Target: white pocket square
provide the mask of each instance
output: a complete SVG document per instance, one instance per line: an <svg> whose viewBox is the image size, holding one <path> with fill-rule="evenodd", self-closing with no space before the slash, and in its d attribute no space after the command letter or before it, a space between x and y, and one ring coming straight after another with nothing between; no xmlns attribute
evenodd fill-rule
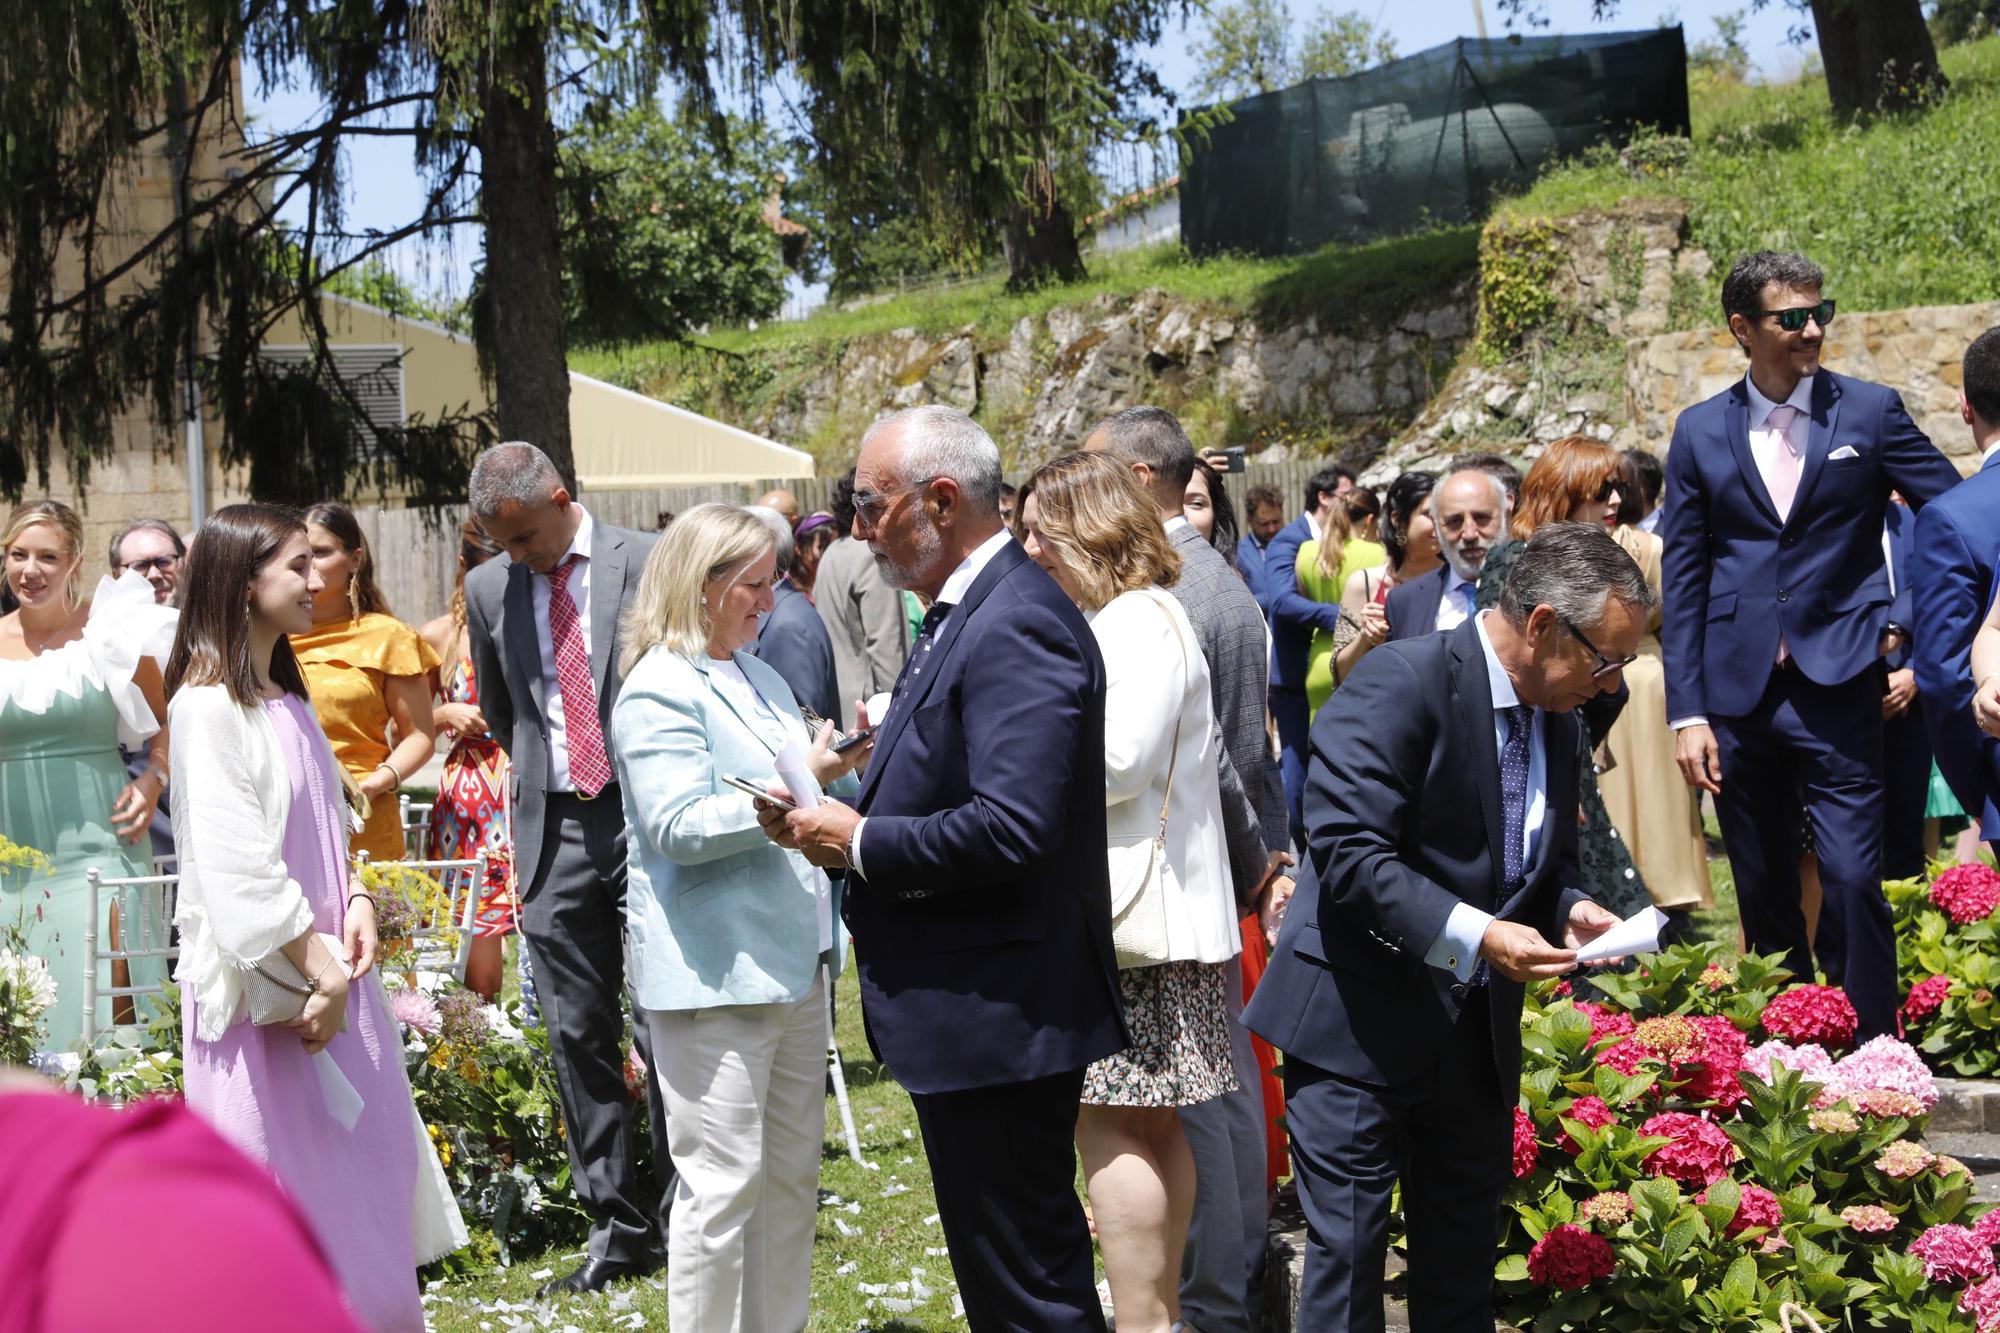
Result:
<svg viewBox="0 0 2000 1333"><path fill-rule="evenodd" d="M1852 446L1842 446L1829 454L1829 461L1840 461L1846 459L1851 459L1859 457L1858 451Z"/></svg>

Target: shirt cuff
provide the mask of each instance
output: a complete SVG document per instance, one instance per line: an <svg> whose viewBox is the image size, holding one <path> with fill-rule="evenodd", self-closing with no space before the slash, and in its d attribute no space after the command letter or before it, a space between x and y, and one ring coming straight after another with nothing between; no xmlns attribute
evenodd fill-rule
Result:
<svg viewBox="0 0 2000 1333"><path fill-rule="evenodd" d="M1469 981L1479 956L1479 948L1486 929L1495 917L1462 901L1454 905L1443 927L1425 955L1426 964L1449 972L1460 982Z"/></svg>
<svg viewBox="0 0 2000 1333"><path fill-rule="evenodd" d="M1678 731L1693 726L1700 725L1704 726L1709 725L1707 717L1700 715L1691 715L1686 717L1675 719L1670 722L1670 730Z"/></svg>
<svg viewBox="0 0 2000 1333"><path fill-rule="evenodd" d="M861 848L863 831L868 818L864 816L858 820L850 839L848 848L853 871L865 879L866 877L862 862Z"/></svg>

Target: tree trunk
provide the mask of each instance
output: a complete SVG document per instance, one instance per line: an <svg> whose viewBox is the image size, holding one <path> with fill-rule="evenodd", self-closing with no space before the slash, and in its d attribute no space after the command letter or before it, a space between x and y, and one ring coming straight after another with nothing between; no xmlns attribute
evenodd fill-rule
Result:
<svg viewBox="0 0 2000 1333"><path fill-rule="evenodd" d="M1086 275L1075 225L1066 208L1058 200L1045 210L1017 203L1010 208L1003 233L1003 247L1010 268L1009 289L1028 290L1053 280L1063 282L1081 281Z"/></svg>
<svg viewBox="0 0 2000 1333"><path fill-rule="evenodd" d="M544 450L573 493L577 491L568 406L570 390L565 351L559 220L555 189L556 139L549 111L546 25L533 22L494 48L492 69L482 86L478 139L482 168L481 205L485 228L487 330L498 428L502 439L526 441Z"/></svg>
<svg viewBox="0 0 2000 1333"><path fill-rule="evenodd" d="M1875 111L1891 111L1926 105L1948 87L1918 0L1810 0L1833 111L1841 119Z"/></svg>

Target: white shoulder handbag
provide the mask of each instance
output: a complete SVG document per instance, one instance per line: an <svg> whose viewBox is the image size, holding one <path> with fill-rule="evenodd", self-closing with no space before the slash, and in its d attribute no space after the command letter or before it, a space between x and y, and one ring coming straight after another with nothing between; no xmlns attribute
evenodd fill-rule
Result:
<svg viewBox="0 0 2000 1333"><path fill-rule="evenodd" d="M1177 718L1172 745L1166 788L1154 837L1145 841L1114 844L1107 849L1110 882L1113 935L1117 964L1121 970L1157 966L1170 961L1163 877L1171 873L1167 862L1166 833L1181 727ZM1181 644L1185 673L1186 641L1172 615L1155 600L1154 605L1169 619ZM1147 600L1161 595L1154 591Z"/></svg>

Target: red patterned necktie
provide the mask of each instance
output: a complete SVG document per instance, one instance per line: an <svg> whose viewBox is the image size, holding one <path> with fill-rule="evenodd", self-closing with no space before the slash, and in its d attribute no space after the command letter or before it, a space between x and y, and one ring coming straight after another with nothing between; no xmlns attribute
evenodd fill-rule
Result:
<svg viewBox="0 0 2000 1333"><path fill-rule="evenodd" d="M576 790L588 798L596 795L610 782L610 770L605 752L588 654L582 634L578 611L567 585L580 556L571 553L548 576L550 585L549 620L564 715L569 777Z"/></svg>

